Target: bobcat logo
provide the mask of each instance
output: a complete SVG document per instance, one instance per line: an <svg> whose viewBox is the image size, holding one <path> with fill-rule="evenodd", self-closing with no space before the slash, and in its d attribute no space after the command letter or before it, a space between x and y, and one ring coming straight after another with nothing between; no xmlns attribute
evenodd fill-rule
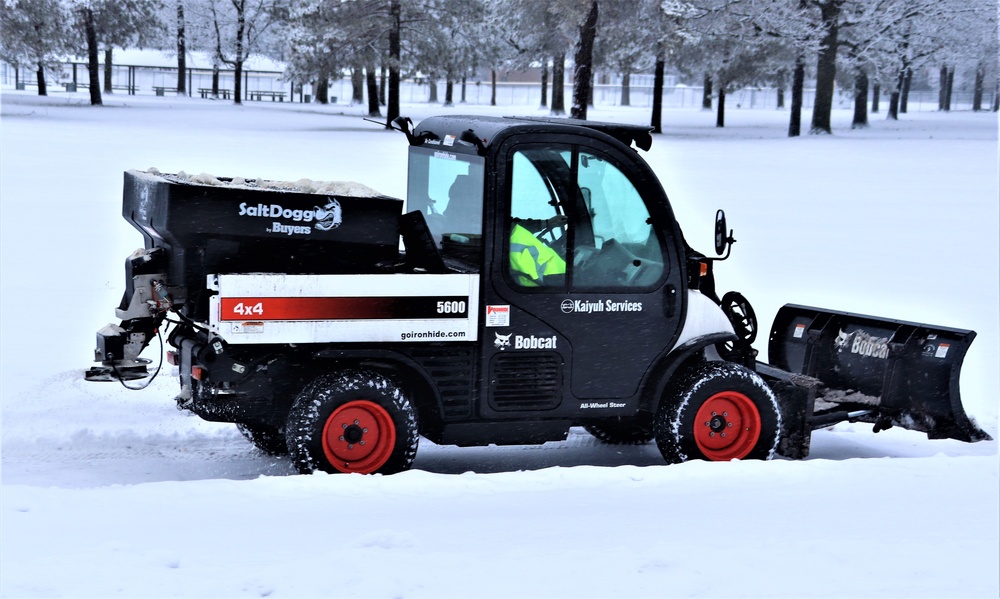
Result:
<svg viewBox="0 0 1000 599"><path fill-rule="evenodd" d="M498 333L495 333L496 338L494 343L495 347L501 350L504 350L511 345L510 339L513 334L502 335Z"/></svg>
<svg viewBox="0 0 1000 599"><path fill-rule="evenodd" d="M852 334L847 334L841 329L834 342L835 345L840 352L846 349L850 342Z"/></svg>
<svg viewBox="0 0 1000 599"><path fill-rule="evenodd" d="M838 352L844 352L848 351L852 354L881 359L886 359L890 350L889 345L890 337L876 337L862 330L860 330L850 333L845 333L842 329L836 338L834 342Z"/></svg>
<svg viewBox="0 0 1000 599"><path fill-rule="evenodd" d="M329 198L328 204L323 208L315 207L315 215L317 220L316 229L327 231L338 228L342 223L342 209L340 203L334 198Z"/></svg>

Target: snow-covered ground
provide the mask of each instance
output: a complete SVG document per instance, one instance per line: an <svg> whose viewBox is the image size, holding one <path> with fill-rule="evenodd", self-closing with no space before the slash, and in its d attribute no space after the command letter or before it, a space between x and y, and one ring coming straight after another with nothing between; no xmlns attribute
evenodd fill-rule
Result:
<svg viewBox="0 0 1000 599"><path fill-rule="evenodd" d="M122 171L132 168L289 180L355 179L396 197L405 196L405 139L363 121L356 109L265 103L233 104L194 99L107 97L103 108L82 105L83 95L42 98L5 90L2 102L0 173L0 390L2 402L2 483L0 501L0 597L995 597L1000 593L997 442L966 444L896 429L873 435L870 425L841 425L814 434L812 454L804 461L663 464L654 446L606 447L575 428L568 441L535 447L452 448L422 442L413 471L393 476L297 476L288 462L256 452L231 425L208 423L175 409L170 371L142 393L82 380L97 329L113 319L123 288L123 261L142 239L120 216ZM729 110L726 130L714 129L714 113L670 110L647 158L660 176L690 244L708 250L715 208L725 207L737 240L733 258L716 269L721 289L739 289L752 301L765 328L782 303L793 302L977 330L961 378L967 412L996 439L1000 352L997 114L920 112L890 123L875 115L870 129L851 131L848 111L835 112L835 136L786 138L787 112ZM618 108L592 111L591 119L645 123L647 111ZM414 120L464 107L404 106Z"/></svg>

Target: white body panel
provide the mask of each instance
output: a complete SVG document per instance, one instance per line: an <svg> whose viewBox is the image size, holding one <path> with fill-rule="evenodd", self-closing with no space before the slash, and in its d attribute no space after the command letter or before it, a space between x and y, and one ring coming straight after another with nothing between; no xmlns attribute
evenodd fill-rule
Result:
<svg viewBox="0 0 1000 599"><path fill-rule="evenodd" d="M477 341L479 305L479 275L457 274L327 275L261 274L210 275L209 288L219 292L210 299L210 328L230 344L356 342L406 342Z"/></svg>
<svg viewBox="0 0 1000 599"><path fill-rule="evenodd" d="M688 303L685 321L680 335L672 350L695 338L716 333L727 333L734 334L733 327L719 306L711 300L696 290L689 290L687 299Z"/></svg>

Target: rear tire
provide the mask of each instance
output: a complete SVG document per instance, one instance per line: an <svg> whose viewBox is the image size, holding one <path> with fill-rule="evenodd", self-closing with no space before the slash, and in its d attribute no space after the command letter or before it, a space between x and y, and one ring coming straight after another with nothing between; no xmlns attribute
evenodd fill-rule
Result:
<svg viewBox="0 0 1000 599"><path fill-rule="evenodd" d="M640 445L645 444L652 440L654 436L651 418L642 419L637 417L621 417L619 418L611 418L583 426L585 430L603 443L618 445Z"/></svg>
<svg viewBox="0 0 1000 599"><path fill-rule="evenodd" d="M677 463L696 459L716 461L726 461L734 459L772 459L780 438L781 417L777 399L770 388L758 374L735 363L713 361L696 365L680 375L674 384L670 385L654 419L654 433L658 448L668 463Z"/></svg>
<svg viewBox="0 0 1000 599"><path fill-rule="evenodd" d="M244 423L239 422L235 424L240 433L257 448L267 454L273 456L284 456L289 454L286 440L285 429L276 427L258 424Z"/></svg>
<svg viewBox="0 0 1000 599"><path fill-rule="evenodd" d="M318 377L301 392L289 414L286 435L287 446L296 467L301 473L311 473L318 470L333 473L391 474L408 469L415 457L419 437L416 413L409 401L390 379L374 371L352 370Z"/></svg>

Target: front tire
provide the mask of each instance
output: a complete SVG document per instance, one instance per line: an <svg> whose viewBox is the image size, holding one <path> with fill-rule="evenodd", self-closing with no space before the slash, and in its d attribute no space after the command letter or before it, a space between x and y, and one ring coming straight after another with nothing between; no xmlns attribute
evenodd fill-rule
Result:
<svg viewBox="0 0 1000 599"><path fill-rule="evenodd" d="M695 459L715 461L727 461L735 459L772 459L780 438L781 417L777 399L770 388L758 374L735 363L714 361L699 364L682 373L674 384L670 385L654 419L654 432L657 446L668 463L677 463Z"/></svg>
<svg viewBox="0 0 1000 599"><path fill-rule="evenodd" d="M391 474L409 469L415 456L418 442L417 414L409 401L391 380L375 371L352 370L318 377L303 390L290 411L286 431L287 446L296 467L301 473L311 473L318 470L333 473Z"/></svg>

